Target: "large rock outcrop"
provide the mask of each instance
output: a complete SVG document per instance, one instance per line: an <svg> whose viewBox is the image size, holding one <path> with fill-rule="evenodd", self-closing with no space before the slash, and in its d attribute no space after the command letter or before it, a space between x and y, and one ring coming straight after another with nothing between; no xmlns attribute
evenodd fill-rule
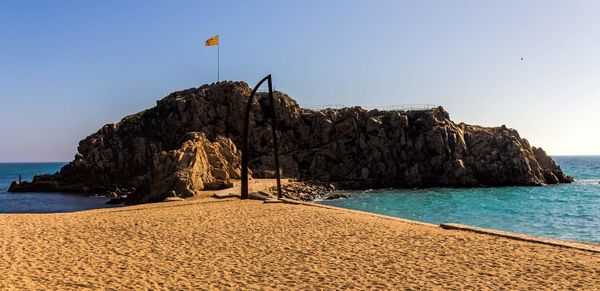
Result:
<svg viewBox="0 0 600 291"><path fill-rule="evenodd" d="M283 93L276 92L275 99L283 176L303 180L335 183L347 188L449 186L454 187L528 185L567 183L571 181L542 149L532 147L513 129L504 126L489 128L452 122L442 107L427 110L407 111L366 110L359 107L315 111L300 108L296 102ZM227 81L172 93L158 102L154 108L126 117L117 124L109 124L80 142L75 159L56 174L36 176L31 183L12 184L10 191L48 191L77 192L90 194L114 191L129 193L128 203L136 203L158 201L174 192L179 196L189 196L200 190L228 187L231 179L239 178L240 166L240 154L238 150L241 140L245 103L251 90L246 83ZM250 166L255 177L269 177L273 176L271 128L264 110L267 98L260 94L252 107L250 141Z"/></svg>

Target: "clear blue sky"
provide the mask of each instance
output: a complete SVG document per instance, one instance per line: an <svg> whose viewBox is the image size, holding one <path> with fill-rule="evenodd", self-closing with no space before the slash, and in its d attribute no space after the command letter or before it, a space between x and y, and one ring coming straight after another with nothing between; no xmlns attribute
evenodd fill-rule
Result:
<svg viewBox="0 0 600 291"><path fill-rule="evenodd" d="M214 34L221 34L221 78L254 82L272 72L277 89L286 92L303 104L339 103L348 105L381 106L411 103L429 103L443 105L455 121L490 126L506 125L515 128L534 145L543 146L550 154L600 154L600 32L600 1L194 1L47 1L1 0L0 5L0 161L71 161L79 140L106 124L154 105L156 101L172 91L216 81L216 49L203 47L204 40Z"/></svg>

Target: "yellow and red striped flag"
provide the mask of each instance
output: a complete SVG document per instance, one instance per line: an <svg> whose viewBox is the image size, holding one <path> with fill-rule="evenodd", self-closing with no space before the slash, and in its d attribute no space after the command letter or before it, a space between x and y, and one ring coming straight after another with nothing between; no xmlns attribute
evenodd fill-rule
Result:
<svg viewBox="0 0 600 291"><path fill-rule="evenodd" d="M212 46L219 45L219 35L216 35L211 37L205 41L205 46Z"/></svg>

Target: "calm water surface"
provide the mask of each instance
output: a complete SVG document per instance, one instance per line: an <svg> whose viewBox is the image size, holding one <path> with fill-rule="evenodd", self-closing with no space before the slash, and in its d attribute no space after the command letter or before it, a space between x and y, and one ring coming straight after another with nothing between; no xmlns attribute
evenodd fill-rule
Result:
<svg viewBox="0 0 600 291"><path fill-rule="evenodd" d="M23 180L31 181L34 175L42 173L54 173L67 163L0 163L0 213L41 213L64 212L69 212L89 209L113 207L105 204L110 198L98 197L87 197L56 193L7 193L10 183L21 175Z"/></svg>
<svg viewBox="0 0 600 291"><path fill-rule="evenodd" d="M575 157L557 156L555 160L567 174L573 176L576 181L572 184L553 185L538 187L505 187L458 189L444 188L418 189L396 189L354 192L352 198L332 201L324 201L320 203L438 224L446 222L451 222L541 236L600 243L600 156L579 156Z"/></svg>

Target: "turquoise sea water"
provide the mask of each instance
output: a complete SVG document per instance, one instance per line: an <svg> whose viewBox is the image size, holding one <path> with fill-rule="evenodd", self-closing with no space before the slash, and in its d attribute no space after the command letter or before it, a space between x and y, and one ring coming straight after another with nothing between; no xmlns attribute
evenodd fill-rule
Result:
<svg viewBox="0 0 600 291"><path fill-rule="evenodd" d="M558 156L553 157L565 172L575 178L575 182L571 184L552 185L537 187L504 187L457 189L443 188L417 189L395 189L353 192L353 198L319 202L324 204L382 214L437 224L447 222L457 223L547 237L600 243L600 156Z"/></svg>
<svg viewBox="0 0 600 291"><path fill-rule="evenodd" d="M21 175L23 180L31 181L34 175L42 173L55 173L66 163L0 163L0 213L38 213L67 212L98 208L110 207L104 203L110 199L102 197L85 197L73 195L54 193L7 193L10 183Z"/></svg>

